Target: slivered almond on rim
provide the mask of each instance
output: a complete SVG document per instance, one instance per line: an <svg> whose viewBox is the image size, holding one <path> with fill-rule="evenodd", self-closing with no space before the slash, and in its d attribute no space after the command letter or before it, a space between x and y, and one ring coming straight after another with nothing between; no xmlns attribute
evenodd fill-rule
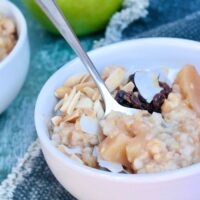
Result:
<svg viewBox="0 0 200 200"><path fill-rule="evenodd" d="M116 66L112 65L110 65L106 67L102 72L102 77L105 81L107 79L116 68Z"/></svg>
<svg viewBox="0 0 200 200"><path fill-rule="evenodd" d="M51 120L54 125L54 126L58 126L62 120L62 117L60 116L54 116Z"/></svg>
<svg viewBox="0 0 200 200"><path fill-rule="evenodd" d="M79 110L74 111L71 115L69 115L65 116L63 120L63 122L68 122L75 123L78 118L80 117L81 113Z"/></svg>
<svg viewBox="0 0 200 200"><path fill-rule="evenodd" d="M61 86L63 87L59 87L55 92L55 96L60 99L62 99L65 95L66 93L70 93L71 89L69 87Z"/></svg>
<svg viewBox="0 0 200 200"><path fill-rule="evenodd" d="M76 88L74 87L68 97L65 99L63 104L61 108L60 107L60 111L65 112L67 112L68 107L72 100L76 94Z"/></svg>
<svg viewBox="0 0 200 200"><path fill-rule="evenodd" d="M54 109L54 111L58 111L62 106L64 102L64 98L60 100L56 105ZM66 96L68 96L67 93Z"/></svg>
<svg viewBox="0 0 200 200"><path fill-rule="evenodd" d="M104 110L102 105L100 101L98 100L96 100L94 104L94 110L96 113L98 119L99 119L103 118L104 114Z"/></svg>
<svg viewBox="0 0 200 200"><path fill-rule="evenodd" d="M80 83L83 83L89 81L90 77L90 75L89 74L85 74L81 80Z"/></svg>
<svg viewBox="0 0 200 200"><path fill-rule="evenodd" d="M93 98L92 97L95 92L95 89L94 89L90 87L84 87L82 91L82 92L88 96L89 98Z"/></svg>
<svg viewBox="0 0 200 200"><path fill-rule="evenodd" d="M112 92L119 87L122 83L125 76L125 70L122 68L117 68L117 70L116 68L110 76L109 76L105 82L105 83L108 88L110 92Z"/></svg>
<svg viewBox="0 0 200 200"><path fill-rule="evenodd" d="M64 86L71 87L72 87L80 83L82 79L85 75L86 74L77 74L79 75L75 75L71 77L65 81Z"/></svg>
<svg viewBox="0 0 200 200"><path fill-rule="evenodd" d="M67 114L72 114L72 113L78 102L81 95L81 93L79 90L74 96L68 107L67 112Z"/></svg>
<svg viewBox="0 0 200 200"><path fill-rule="evenodd" d="M98 90L99 89L95 89L95 93L93 94L92 99L94 101L98 99L100 99L101 96Z"/></svg>
<svg viewBox="0 0 200 200"><path fill-rule="evenodd" d="M96 86L94 82L92 81L87 81L89 82L81 83L77 84L75 87L76 89L81 91L84 89L82 88L88 87L92 88L96 88Z"/></svg>

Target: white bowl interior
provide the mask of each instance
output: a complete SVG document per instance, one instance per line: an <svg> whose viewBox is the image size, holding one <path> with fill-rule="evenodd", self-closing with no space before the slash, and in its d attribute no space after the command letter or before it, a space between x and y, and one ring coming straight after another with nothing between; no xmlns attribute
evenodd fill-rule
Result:
<svg viewBox="0 0 200 200"><path fill-rule="evenodd" d="M160 67L167 66L171 68L175 68L179 69L186 64L194 64L200 72L200 61L199 57L200 53L200 44L197 42L187 40L164 38L152 38L150 39L146 39L132 40L112 45L98 49L89 53L90 57L99 71L111 64L124 66L127 70L134 69L155 69ZM67 78L75 74L85 71L84 67L79 59L75 59L75 60L67 64L56 72L47 82L42 89L37 101L35 112L35 120L37 132L40 139L41 143L47 147L51 152L60 156L60 152L54 148L49 139L48 126L49 128L50 119L53 114L53 109L57 101L54 95L55 90L57 87L62 85ZM182 174L193 173L200 170L200 165L197 164L187 168L182 169ZM69 161L67 157L65 161L74 166L74 162ZM169 172L165 173L160 173L160 175L165 174L175 173L173 172ZM180 175L181 170L176 170Z"/></svg>

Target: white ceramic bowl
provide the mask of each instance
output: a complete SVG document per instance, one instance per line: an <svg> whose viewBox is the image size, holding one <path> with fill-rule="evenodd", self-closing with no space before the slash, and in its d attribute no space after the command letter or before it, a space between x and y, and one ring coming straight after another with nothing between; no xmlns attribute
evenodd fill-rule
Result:
<svg viewBox="0 0 200 200"><path fill-rule="evenodd" d="M28 69L30 57L30 54L28 38L27 27L26 22L24 17L20 11L15 5L10 2L6 0L0 0L0 14L3 14L10 17L15 21L17 29L18 38L17 42L15 46L8 56L2 61L0 63L0 113L2 113L9 105L14 99L23 85Z"/></svg>
<svg viewBox="0 0 200 200"><path fill-rule="evenodd" d="M162 173L152 174L113 174L109 172L102 171L83 166L70 159L55 148L51 143L48 132L48 126L56 101L54 94L55 89L63 84L64 80L74 74L86 71L78 58L67 64L56 72L46 83L42 89L37 101L35 112L35 122L37 131L45 158L50 168L55 176L63 186L77 198L83 200L172 200L200 200L200 191L199 187L200 179L200 164L196 164L186 168ZM163 66L167 66L177 68L181 68L184 64L189 63L194 64L200 71L200 43L187 40L164 38L153 38L149 39L141 39L122 42L95 50L89 53L90 56L99 70L101 70L109 64L113 64L122 65L128 68L135 66L142 68L157 68Z"/></svg>

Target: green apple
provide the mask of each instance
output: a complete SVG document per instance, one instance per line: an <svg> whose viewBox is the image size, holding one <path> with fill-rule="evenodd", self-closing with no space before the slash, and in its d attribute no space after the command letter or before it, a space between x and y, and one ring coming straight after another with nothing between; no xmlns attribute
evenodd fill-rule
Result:
<svg viewBox="0 0 200 200"><path fill-rule="evenodd" d="M121 7L122 1L123 0L57 0L57 3L62 10L65 16L68 20L76 34L79 36L81 36L99 31L103 29L106 25L113 14L114 13ZM23 0L24 3L29 9L33 14L45 28L53 33L57 33L56 29L36 4L34 0Z"/></svg>

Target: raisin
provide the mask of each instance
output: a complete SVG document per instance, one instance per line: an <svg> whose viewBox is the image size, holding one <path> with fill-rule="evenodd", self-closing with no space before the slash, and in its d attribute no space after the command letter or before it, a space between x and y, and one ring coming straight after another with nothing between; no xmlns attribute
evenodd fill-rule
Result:
<svg viewBox="0 0 200 200"><path fill-rule="evenodd" d="M155 95L152 102L153 107L156 112L160 112L161 111L161 107L165 100L166 99L165 94L159 93Z"/></svg>
<svg viewBox="0 0 200 200"><path fill-rule="evenodd" d="M151 102L152 103L148 103L141 95L136 86L135 86L133 91L131 92L126 92L122 90L119 90L116 95L115 98L119 104L124 105L122 106L130 107L143 110L147 110L149 113L158 112L160 113L161 111L161 107L167 97L172 90L173 89L169 87L167 83L161 82L159 80L159 86L163 88L160 93L156 94ZM130 81L134 83L135 85L134 78L135 74L133 74L129 76L128 82Z"/></svg>
<svg viewBox="0 0 200 200"><path fill-rule="evenodd" d="M134 108L142 109L143 107L142 108L142 103L136 95L132 94L131 97L131 102Z"/></svg>
<svg viewBox="0 0 200 200"><path fill-rule="evenodd" d="M128 82L133 82L131 83L135 84L134 80L135 74L131 74L128 79Z"/></svg>
<svg viewBox="0 0 200 200"><path fill-rule="evenodd" d="M115 98L118 103L119 103L124 100L124 94L125 96L126 92L122 90L119 90L116 95Z"/></svg>
<svg viewBox="0 0 200 200"><path fill-rule="evenodd" d="M115 98L116 101L121 105L128 107L132 107L131 103L129 103L131 102L126 100L128 100L127 96L127 92L123 91L124 90L119 90L116 95Z"/></svg>
<svg viewBox="0 0 200 200"><path fill-rule="evenodd" d="M170 92L172 92L172 88L169 87L168 84L167 84L163 82L160 82L159 80L159 86L163 88L163 90L161 92L166 95L164 96L167 98Z"/></svg>
<svg viewBox="0 0 200 200"><path fill-rule="evenodd" d="M148 102L139 94L138 93L138 97L141 102L146 104Z"/></svg>

